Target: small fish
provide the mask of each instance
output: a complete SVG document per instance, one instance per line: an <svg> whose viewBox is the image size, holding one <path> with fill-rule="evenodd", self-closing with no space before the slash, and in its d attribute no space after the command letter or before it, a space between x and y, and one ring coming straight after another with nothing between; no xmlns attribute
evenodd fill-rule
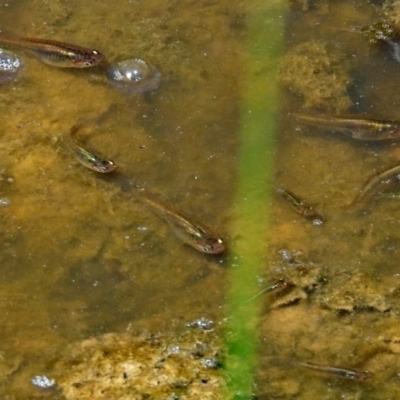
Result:
<svg viewBox="0 0 400 400"><path fill-rule="evenodd" d="M400 45L387 37L384 36L380 39L385 42L391 47L393 51L393 55L396 60L396 61L400 62Z"/></svg>
<svg viewBox="0 0 400 400"><path fill-rule="evenodd" d="M292 283L283 279L279 279L278 281L271 285L264 288L260 291L244 302L241 304L243 305L248 303L262 295L266 293L269 293L282 288L288 287L294 285Z"/></svg>
<svg viewBox="0 0 400 400"><path fill-rule="evenodd" d="M315 371L327 373L341 378L358 381L364 381L370 378L374 375L371 371L364 371L351 368L339 367L330 366L326 365L321 365L307 362L293 361L292 364L296 366L307 368Z"/></svg>
<svg viewBox="0 0 400 400"><path fill-rule="evenodd" d="M370 25L358 28L352 29L352 32L359 32L363 34L368 40L370 44L375 44L379 42L384 42L390 46L393 52L394 58L400 63L400 47L398 43L392 40L393 37L396 37L395 27L388 22L384 20L380 19Z"/></svg>
<svg viewBox="0 0 400 400"><path fill-rule="evenodd" d="M222 253L225 249L224 241L218 237L207 228L197 223L189 221L188 217L187 217L150 195L141 191L138 191L137 198L143 203L152 211L167 222L176 235L185 243L190 245L198 251L211 254L217 254Z"/></svg>
<svg viewBox="0 0 400 400"><path fill-rule="evenodd" d="M312 207L293 193L285 189L281 188L277 188L276 190L279 195L290 204L295 211L307 219L311 220L314 225L318 226L322 225L324 221L323 216L316 212L313 207Z"/></svg>
<svg viewBox="0 0 400 400"><path fill-rule="evenodd" d="M95 66L99 64L104 60L105 56L97 50L82 47L53 40L31 38L27 38L11 35L0 34L0 44L14 48L31 52L33 55L41 61L52 66L68 68L85 68Z"/></svg>
<svg viewBox="0 0 400 400"><path fill-rule="evenodd" d="M102 173L108 173L112 172L117 168L114 162L110 160L105 160L81 147L78 143L75 138L76 135L79 130L83 126L83 122L77 122L71 129L67 141L70 148L79 162L86 167L94 171Z"/></svg>
<svg viewBox="0 0 400 400"><path fill-rule="evenodd" d="M359 118L356 116L341 117L337 116L317 115L310 115L294 113L293 116L299 121L311 125L330 129L344 133L345 135L354 139L366 141L378 141L391 140L400 138L400 121L393 121L373 119L363 118Z"/></svg>
<svg viewBox="0 0 400 400"><path fill-rule="evenodd" d="M373 197L377 193L384 191L400 182L400 164L389 168L377 174L368 179L363 188L353 201L351 202L349 206L353 206L358 205Z"/></svg>

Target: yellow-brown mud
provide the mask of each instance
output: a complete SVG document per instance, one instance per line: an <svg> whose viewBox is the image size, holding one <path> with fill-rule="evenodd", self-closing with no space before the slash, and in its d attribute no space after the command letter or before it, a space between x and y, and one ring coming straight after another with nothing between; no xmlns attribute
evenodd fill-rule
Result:
<svg viewBox="0 0 400 400"><path fill-rule="evenodd" d="M140 57L156 65L163 72L163 82L156 92L134 96L123 95L105 81L104 66L84 71L68 71L50 67L21 52L25 66L18 80L1 87L0 198L7 198L11 205L0 208L0 318L1 329L0 368L0 397L9 399L46 398L29 380L36 375L61 373L51 366L66 346L108 333L125 335L142 327L158 334L180 332L187 323L201 317L222 320L229 255L208 257L181 243L165 225L122 190L117 176L104 178L83 168L64 147L63 138L78 119L99 117L99 125L85 135L83 142L116 162L122 173L171 201L174 206L211 226L229 242L236 239L229 236L232 194L235 186L236 139L243 73L246 26L245 3L225 1L96 1L34 1L0 2L1 28L26 36L60 40L94 48L106 54L109 63L121 58ZM396 82L400 81L400 66L386 46L373 46L351 27L369 25L400 5L396 1L373 5L360 1L292 1L286 35L285 57L279 61L286 76L282 76L281 130L276 145L276 181L322 210L326 221L323 226L315 227L276 198L272 199L271 236L266 246L271 262L265 266L266 284L282 278L293 282L296 287L267 295L260 331L261 344L258 389L260 399L341 399L397 398L400 367L398 326L400 279L398 264L400 246L398 198L383 198L373 201L361 213L344 210L372 173L400 161L399 144L364 144L294 122L289 113L307 111L364 113L378 117L397 117L400 101ZM376 375L368 382L349 382L294 368L286 361L291 359L367 369ZM282 259L282 248L293 253L292 261Z"/></svg>

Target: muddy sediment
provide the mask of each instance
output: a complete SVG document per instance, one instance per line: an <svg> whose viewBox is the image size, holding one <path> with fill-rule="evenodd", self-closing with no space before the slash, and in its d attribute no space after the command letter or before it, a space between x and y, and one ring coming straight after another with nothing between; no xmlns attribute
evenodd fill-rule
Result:
<svg viewBox="0 0 400 400"><path fill-rule="evenodd" d="M98 118L98 125L81 139L85 145L116 161L122 174L141 183L178 208L217 230L228 241L232 209L241 91L242 59L245 51L246 11L244 3L206 1L102 2L90 5L60 1L38 1L1 5L5 28L21 35L63 40L100 49L111 63L121 57L142 57L162 70L162 83L157 91L138 96L127 96L108 85L102 68L84 71L65 71L47 66L23 53L25 67L18 79L1 87L0 100L3 106L0 182L1 211L0 250L2 281L0 287L2 336L0 396L12 399L49 396L30 384L33 376L53 373L67 399L82 398L77 383L91 381L97 394L107 382L104 368L121 368L103 353L107 346L120 357L134 358L128 347L144 348L151 357L163 357L175 363L173 368L164 360L159 366L174 372L163 393L189 389L189 381L200 386L204 371L214 377L203 386L211 400L215 387L224 387L219 368L202 371L201 358L194 357L192 344L200 339L194 334L180 334L186 322L203 317L219 321L224 317L226 270L230 264L229 254L210 258L181 243L163 222L145 210L121 186L117 175L106 179L84 169L63 146L63 138L80 118ZM399 160L398 143L368 144L302 125L290 118L292 112L354 113L376 117L397 118L400 97L393 84L399 80L400 68L390 48L381 43L372 44L352 26L367 26L384 17L398 25L400 2L334 2L322 1L291 1L284 57L281 61L281 130L276 143L276 182L298 194L324 213L324 225L315 227L276 198L271 201L271 235L266 246L270 260L262 277L253 277L267 284L283 278L294 285L266 296L260 328L261 344L257 391L260 398L388 398L397 394L399 355L398 315L399 271L398 198L377 196L360 211L343 210L356 195L368 177ZM288 363L291 359L366 369L375 374L369 382L349 382L295 368ZM220 334L198 332L218 354L223 354ZM184 348L188 363L171 353L164 353L172 342ZM122 379L114 379L115 390L130 388L122 369ZM152 334L126 333L130 326L149 330ZM65 370L76 365L69 377ZM283 257L282 248L293 256ZM195 398L198 392L182 395ZM192 345L182 345L190 337Z"/></svg>

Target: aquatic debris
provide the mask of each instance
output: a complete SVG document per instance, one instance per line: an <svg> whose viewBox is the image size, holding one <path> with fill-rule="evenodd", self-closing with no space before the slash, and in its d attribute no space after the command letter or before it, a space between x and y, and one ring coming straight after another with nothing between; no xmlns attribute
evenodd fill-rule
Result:
<svg viewBox="0 0 400 400"><path fill-rule="evenodd" d="M140 58L132 58L117 62L107 70L107 76L112 85L121 91L125 93L137 94L157 89L161 81L161 72L153 65Z"/></svg>
<svg viewBox="0 0 400 400"><path fill-rule="evenodd" d="M394 31L394 27L385 20L380 19L369 25L361 27L360 31L367 39L371 44L375 44L387 38L393 37Z"/></svg>

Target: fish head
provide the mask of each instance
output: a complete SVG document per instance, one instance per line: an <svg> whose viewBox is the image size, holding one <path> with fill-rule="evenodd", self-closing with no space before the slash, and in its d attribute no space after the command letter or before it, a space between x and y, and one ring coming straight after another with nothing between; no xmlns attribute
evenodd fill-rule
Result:
<svg viewBox="0 0 400 400"><path fill-rule="evenodd" d="M398 139L400 136L400 130L398 126L395 127L395 128L388 133L388 137L392 139Z"/></svg>
<svg viewBox="0 0 400 400"><path fill-rule="evenodd" d="M219 254L225 251L226 248L224 243L222 239L213 237L209 237L194 241L190 244L198 250L204 253L213 254Z"/></svg>
<svg viewBox="0 0 400 400"><path fill-rule="evenodd" d="M92 169L97 172L104 173L108 173L112 172L117 168L114 162L110 160L101 160L99 161L98 161L92 165Z"/></svg>
<svg viewBox="0 0 400 400"><path fill-rule="evenodd" d="M74 67L79 68L83 68L92 67L100 64L105 58L104 54L96 50L92 50L90 51L86 51L81 53L77 53L73 61Z"/></svg>
<svg viewBox="0 0 400 400"><path fill-rule="evenodd" d="M356 371L354 375L353 379L360 381L364 381L373 377L374 375L372 372L368 371Z"/></svg>
<svg viewBox="0 0 400 400"><path fill-rule="evenodd" d="M315 213L314 209L310 206L305 206L301 209L301 213L307 218L314 217L316 213Z"/></svg>

